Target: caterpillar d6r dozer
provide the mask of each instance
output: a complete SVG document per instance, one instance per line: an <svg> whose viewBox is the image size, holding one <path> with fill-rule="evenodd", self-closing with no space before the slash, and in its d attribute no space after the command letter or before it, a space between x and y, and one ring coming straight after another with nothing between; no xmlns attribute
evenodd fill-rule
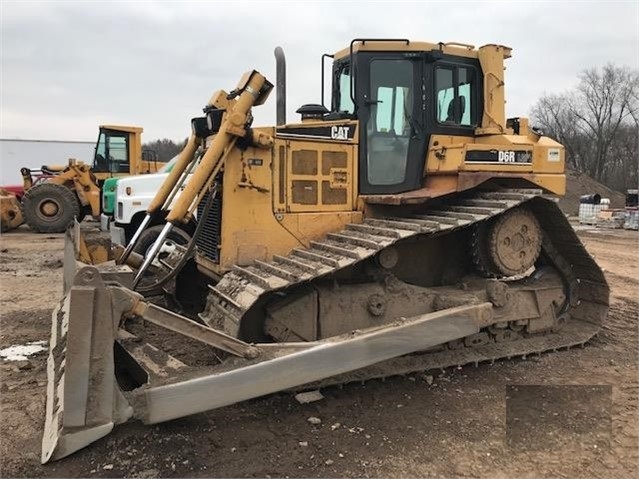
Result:
<svg viewBox="0 0 639 479"><path fill-rule="evenodd" d="M114 252L113 260L91 265L89 241L68 232L64 298L53 314L43 462L63 457L109 433L116 424L135 418L151 425L282 390L297 390L544 352L583 344L596 334L608 311L609 290L601 270L586 251L553 198L565 190L564 147L529 126L526 118L505 119L504 62L511 50L503 46L358 39L332 57L332 87L330 109L319 103L300 107L301 121L291 124L285 122L285 69L282 49L277 49L277 126L253 128L251 109L265 102L273 87L258 71L248 72L232 92L216 91L204 109L204 116L192 119L192 133L178 161L148 209L148 215L127 247ZM131 251L155 215L166 215L167 223L144 258ZM196 216L199 224L189 245L168 247L167 237L172 228ZM170 355L152 342L185 336L195 348L172 347Z"/></svg>

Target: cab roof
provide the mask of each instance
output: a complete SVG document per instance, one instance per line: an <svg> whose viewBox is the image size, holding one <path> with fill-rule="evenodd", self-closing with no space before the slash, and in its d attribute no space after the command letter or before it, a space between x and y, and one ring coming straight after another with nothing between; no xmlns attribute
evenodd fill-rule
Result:
<svg viewBox="0 0 639 479"><path fill-rule="evenodd" d="M99 126L100 130L104 129L111 130L126 132L131 133L140 133L144 132L142 127L123 125L101 125Z"/></svg>
<svg viewBox="0 0 639 479"><path fill-rule="evenodd" d="M417 41L411 41L407 39L388 40L386 39L357 39L352 42L350 46L339 51L334 54L334 59L339 60L349 56L351 52L351 45L353 53L360 51L385 51L408 52L426 52L434 50L438 50L445 54L469 58L478 58L479 49L473 45L455 42L447 42L433 43ZM488 44L483 47L498 47L503 48L506 52L504 58L510 58L511 48L500 45Z"/></svg>

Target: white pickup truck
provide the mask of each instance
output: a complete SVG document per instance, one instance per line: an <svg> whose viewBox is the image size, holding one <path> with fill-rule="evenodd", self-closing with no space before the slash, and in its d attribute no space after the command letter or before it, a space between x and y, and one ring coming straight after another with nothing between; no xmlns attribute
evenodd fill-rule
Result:
<svg viewBox="0 0 639 479"><path fill-rule="evenodd" d="M119 244L126 245L130 240L145 216L147 207L177 161L177 156L166 164L158 173L132 176L118 179L115 194L113 217L102 214L101 221L101 230L110 230L112 241ZM164 224L163 218L158 218L145 232L139 239L135 249L137 252L144 253L153 242ZM183 228L174 228L170 238L180 244L186 244L194 230L195 224L186 224Z"/></svg>

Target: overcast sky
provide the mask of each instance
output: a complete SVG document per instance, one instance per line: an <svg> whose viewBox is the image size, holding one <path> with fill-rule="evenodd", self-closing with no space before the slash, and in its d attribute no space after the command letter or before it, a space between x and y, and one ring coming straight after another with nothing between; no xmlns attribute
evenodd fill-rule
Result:
<svg viewBox="0 0 639 479"><path fill-rule="evenodd" d="M320 102L320 54L334 52L348 45L353 37L401 37L432 42L451 41L474 44L497 43L513 47L513 57L506 62L507 115L528 115L532 105L545 92L560 92L575 86L580 70L609 62L639 68L639 1L465 2L308 2L193 2L99 1L45 2L0 0L1 72L0 138L95 140L99 123L137 124L145 128L144 141L166 137L179 141L190 133L189 119L198 115L213 91L221 88L230 91L244 71L255 68L275 81L274 46L281 45L287 54L289 122L300 117L293 112L302 104ZM256 125L275 124L275 99L274 94L265 105L255 109Z"/></svg>

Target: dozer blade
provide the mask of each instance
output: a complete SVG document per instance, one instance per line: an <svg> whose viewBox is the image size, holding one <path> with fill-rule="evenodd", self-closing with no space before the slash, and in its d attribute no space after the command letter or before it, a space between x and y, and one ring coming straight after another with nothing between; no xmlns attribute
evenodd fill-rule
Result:
<svg viewBox="0 0 639 479"><path fill-rule="evenodd" d="M323 340L300 343L250 345L225 334L155 305L146 304L139 295L105 278L110 274L108 268L90 266L77 260L71 231L67 239L67 250L72 256L66 259L76 267L66 269L66 294L53 314L48 373L46 420L42 449L42 462L60 459L107 435L115 425L134 417L148 424L161 422L209 410L338 375L473 334L493 321L491 303L468 304L401 319L388 324L355 331ZM191 369L173 358L164 363L167 367L161 370L153 368L163 353L150 345L126 341L132 335L119 328L121 318L135 313L147 321L226 351L236 356L232 362L209 367ZM116 371L131 370L146 370L140 387L123 393L118 386ZM126 351L123 356L113 350Z"/></svg>
<svg viewBox="0 0 639 479"><path fill-rule="evenodd" d="M119 319L118 311L113 308L110 293L105 287L99 270L79 260L84 240L78 224L67 231L65 241L64 286L65 295L53 312L49 355L47 367L48 381L45 425L42 443L42 463L57 459L72 453L109 433L115 423L125 421L133 412L115 383L113 351L114 335ZM123 268L105 264L104 274L107 278ZM126 274L121 277L126 283Z"/></svg>

